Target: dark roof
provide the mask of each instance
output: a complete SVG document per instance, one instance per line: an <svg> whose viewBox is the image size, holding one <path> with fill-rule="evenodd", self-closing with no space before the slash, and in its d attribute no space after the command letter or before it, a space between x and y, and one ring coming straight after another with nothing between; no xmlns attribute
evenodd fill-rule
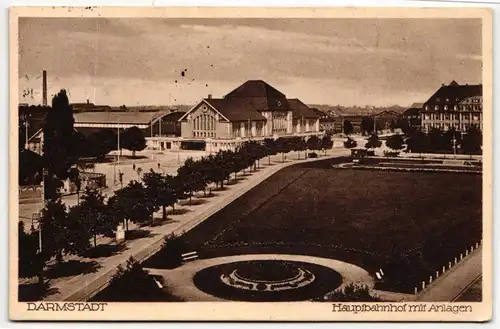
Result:
<svg viewBox="0 0 500 329"><path fill-rule="evenodd" d="M266 110L270 111L277 110L288 110L289 106L285 95L262 80L249 80L225 96L224 99L252 99L254 106L262 110L260 111Z"/></svg>
<svg viewBox="0 0 500 329"><path fill-rule="evenodd" d="M374 115L377 117L397 117L401 116L401 114L395 111L390 111L387 110L380 112Z"/></svg>
<svg viewBox="0 0 500 329"><path fill-rule="evenodd" d="M411 109L422 109L424 107L424 103L414 103L408 108Z"/></svg>
<svg viewBox="0 0 500 329"><path fill-rule="evenodd" d="M156 118L164 116L169 113L153 112L134 112L126 111L122 112L114 111L112 112L89 112L75 113L74 115L75 123L102 123L119 124L148 124Z"/></svg>
<svg viewBox="0 0 500 329"><path fill-rule="evenodd" d="M429 98L425 104L436 105L441 104L445 104L447 98L449 100L449 104L457 104L464 99L475 96L482 96L482 84L476 85L459 85L454 81L449 85L443 85Z"/></svg>
<svg viewBox="0 0 500 329"><path fill-rule="evenodd" d="M419 114L422 110L422 108L412 107L408 109L401 115L406 116L414 116Z"/></svg>
<svg viewBox="0 0 500 329"><path fill-rule="evenodd" d="M172 112L165 114L162 118L162 122L174 121L178 121L185 113L186 112L176 111L172 111Z"/></svg>
<svg viewBox="0 0 500 329"><path fill-rule="evenodd" d="M287 99L285 95L262 80L249 80L229 93L223 99L206 98L202 100L209 104L230 121L263 120L267 119L259 112L266 111L291 111L294 117L318 118L322 115L319 110L313 110L297 99Z"/></svg>
<svg viewBox="0 0 500 329"><path fill-rule="evenodd" d="M285 97L285 95L276 89L265 82L261 80L249 80L244 83L226 95L224 98L232 98L236 97L238 98L257 97L275 97L273 98Z"/></svg>
<svg viewBox="0 0 500 329"><path fill-rule="evenodd" d="M292 110L292 116L295 118L302 118L300 117L309 118L318 118L322 116L323 115L319 113L318 114L319 110L314 111L316 110L310 108L298 99L288 99L288 103L290 107Z"/></svg>
<svg viewBox="0 0 500 329"><path fill-rule="evenodd" d="M208 98L203 100L208 103L227 119L230 121L260 120L265 120L264 116L257 111L263 110L263 103L259 100L249 98L220 99Z"/></svg>

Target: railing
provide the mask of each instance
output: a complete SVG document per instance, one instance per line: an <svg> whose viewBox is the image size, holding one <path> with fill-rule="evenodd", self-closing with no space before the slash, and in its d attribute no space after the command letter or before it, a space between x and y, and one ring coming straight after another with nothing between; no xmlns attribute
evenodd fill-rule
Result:
<svg viewBox="0 0 500 329"><path fill-rule="evenodd" d="M428 281L427 279L422 281L419 290L419 286L414 286L414 295L416 296L420 293L424 292L434 281L458 264L467 256L482 245L482 240L473 245L468 248L463 252L458 255L452 260L445 264L440 268L436 270L434 275L430 275Z"/></svg>

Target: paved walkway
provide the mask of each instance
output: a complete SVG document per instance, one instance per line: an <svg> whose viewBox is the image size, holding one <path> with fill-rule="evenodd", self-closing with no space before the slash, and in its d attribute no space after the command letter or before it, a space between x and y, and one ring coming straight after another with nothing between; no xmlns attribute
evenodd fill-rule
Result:
<svg viewBox="0 0 500 329"><path fill-rule="evenodd" d="M480 246L461 261L450 270L436 280L425 289L420 292L417 296L417 300L431 302L449 302L455 300L455 298L459 296L469 287L471 283L477 280L482 275L482 246Z"/></svg>
<svg viewBox="0 0 500 329"><path fill-rule="evenodd" d="M360 283L365 284L372 288L374 284L374 279L367 271L355 265L337 260L303 255L271 254L249 254L196 260L174 269L148 269L151 275L157 275L162 276L165 287L170 293L181 298L185 301L226 301L226 300L206 293L197 288L193 282L193 279L196 273L205 268L217 265L235 262L261 260L280 260L302 262L315 264L330 268L340 274L344 280L339 288L353 283Z"/></svg>
<svg viewBox="0 0 500 329"><path fill-rule="evenodd" d="M284 167L301 162L315 161L348 154L345 149L331 149L327 155L316 159L310 159L280 163L281 156L273 157L274 166L266 166L267 161L261 161L261 169L237 184L227 186L227 190L214 193L212 198L200 198L200 200L206 200L197 205L181 207L178 214L169 216L170 220L160 226L152 227L142 227L145 237L126 241L124 245L124 249L110 256L91 259L75 256L68 259L81 261L88 269L83 273L56 278L50 281L50 289L52 293L43 299L49 301L81 301L89 299L104 287L115 272L118 265L124 265L130 256L140 261L148 258L160 249L165 235L172 233L179 235L191 229L252 188ZM288 160L296 158L296 152L287 156Z"/></svg>
<svg viewBox="0 0 500 329"><path fill-rule="evenodd" d="M463 292L463 293L456 297L455 302L481 302L483 293L482 290L482 277L481 275L478 279L471 283L469 287L466 288Z"/></svg>

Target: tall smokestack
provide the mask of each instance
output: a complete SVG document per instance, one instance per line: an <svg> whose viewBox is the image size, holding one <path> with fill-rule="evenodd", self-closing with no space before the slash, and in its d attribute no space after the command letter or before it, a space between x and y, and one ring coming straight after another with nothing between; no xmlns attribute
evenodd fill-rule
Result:
<svg viewBox="0 0 500 329"><path fill-rule="evenodd" d="M45 70L43 70L42 79L43 87L42 85L43 91L43 106L47 106L47 75Z"/></svg>

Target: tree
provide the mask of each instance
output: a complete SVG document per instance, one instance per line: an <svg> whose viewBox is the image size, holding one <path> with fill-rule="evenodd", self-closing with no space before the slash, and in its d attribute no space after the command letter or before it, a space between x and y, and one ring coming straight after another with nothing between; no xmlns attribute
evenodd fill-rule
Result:
<svg viewBox="0 0 500 329"><path fill-rule="evenodd" d="M407 147L407 151L411 152L412 153L422 153L427 151L428 149L428 138L423 132L414 130L412 131L411 131L406 141Z"/></svg>
<svg viewBox="0 0 500 329"><path fill-rule="evenodd" d="M97 245L97 235L108 235L113 232L116 227L117 223L110 214L107 206L105 202L105 198L99 190L93 189L87 187L82 198L82 202L78 205L70 208L69 217L76 221L83 223L89 236L93 238L94 247Z"/></svg>
<svg viewBox="0 0 500 329"><path fill-rule="evenodd" d="M62 181L68 178L69 172L73 164L76 162L78 149L74 147L74 120L72 110L65 90L61 90L52 100L52 109L47 112L43 129L43 136L44 140L43 147L43 161L46 172L44 183L44 193L45 199L51 200L55 200L60 197L59 190L62 185Z"/></svg>
<svg viewBox="0 0 500 329"><path fill-rule="evenodd" d="M137 151L143 151L146 147L146 141L144 136L141 130L138 127L134 126L133 127L126 129L121 136L120 146L131 151L132 151L132 156L135 157Z"/></svg>
<svg viewBox="0 0 500 329"><path fill-rule="evenodd" d="M350 283L342 289L337 290L327 296L323 301L344 302L378 302L383 301L377 296L372 295L369 287L365 285L359 285L354 283Z"/></svg>
<svg viewBox="0 0 500 329"><path fill-rule="evenodd" d="M344 142L344 147L350 149L357 147L357 142L353 139L349 137Z"/></svg>
<svg viewBox="0 0 500 329"><path fill-rule="evenodd" d="M344 134L349 135L353 133L354 132L354 128L352 124L349 120L345 120L343 123L343 130Z"/></svg>
<svg viewBox="0 0 500 329"><path fill-rule="evenodd" d="M321 149L323 149L325 156L326 154L326 150L328 149L332 149L333 145L333 141L331 137L329 136L325 136L321 139L320 146L321 144Z"/></svg>
<svg viewBox="0 0 500 329"><path fill-rule="evenodd" d="M307 141L307 147L308 149L313 151L315 150L319 150L321 147L321 141L317 136L313 135Z"/></svg>
<svg viewBox="0 0 500 329"><path fill-rule="evenodd" d="M275 145L274 145L276 153L281 153L282 157L282 162L284 162L285 158L284 160L285 153L289 152L288 151L287 146L287 142L285 138L279 137L281 138L276 139L275 141Z"/></svg>
<svg viewBox="0 0 500 329"><path fill-rule="evenodd" d="M360 125L361 133L364 135L373 133L374 124L374 120L373 117L364 117L361 122Z"/></svg>
<svg viewBox="0 0 500 329"><path fill-rule="evenodd" d="M142 183L135 181L131 181L128 185L121 189L116 191L115 194L108 201L109 210L114 214L116 222L123 221L124 223L125 230L128 231L128 222L130 221L137 224L142 223L151 222L153 213L159 209L159 208L149 196L147 190Z"/></svg>
<svg viewBox="0 0 500 329"><path fill-rule="evenodd" d="M118 265L116 273L112 277L109 282L109 288L119 300L133 300L146 298L154 291L158 289L153 279L149 274L149 272L142 267L143 266L131 256L127 261L125 268L120 265Z"/></svg>
<svg viewBox="0 0 500 329"><path fill-rule="evenodd" d="M77 205L79 202L80 197L81 185L82 183L79 169L75 167L74 167L70 169L70 170L68 178L75 186L77 193Z"/></svg>
<svg viewBox="0 0 500 329"><path fill-rule="evenodd" d="M199 169L196 162L192 158L188 158L185 162L184 165L178 168L178 176L182 183L183 189L189 196L190 203L191 201L193 193L203 190L206 186L207 182L203 180L203 176Z"/></svg>
<svg viewBox="0 0 500 329"><path fill-rule="evenodd" d="M366 145L365 143L365 148L368 149L372 148L374 149L380 147L382 144L378 136L379 135L373 134L368 138Z"/></svg>
<svg viewBox="0 0 500 329"><path fill-rule="evenodd" d="M461 142L462 137L460 133L453 128L452 128L442 133L441 139L441 150L444 151L454 151L454 147L455 148L462 143Z"/></svg>
<svg viewBox="0 0 500 329"><path fill-rule="evenodd" d="M162 206L162 219L165 220L166 218L166 207L173 206L177 200L177 196L173 187L170 183L171 181L168 176L163 175L155 172L151 169L149 173L145 173L142 180L147 190L149 197L158 207Z"/></svg>
<svg viewBox="0 0 500 329"><path fill-rule="evenodd" d="M461 143L461 147L464 153L472 155L473 154L481 154L482 150L481 145L482 147L482 134L480 130L475 126L471 126L467 131L467 132L464 136Z"/></svg>
<svg viewBox="0 0 500 329"><path fill-rule="evenodd" d="M270 156L278 154L275 140L271 138L267 138L265 139L264 140L264 144L265 152L268 157L269 166L271 163Z"/></svg>
<svg viewBox="0 0 500 329"><path fill-rule="evenodd" d="M295 146L298 153L298 156L300 151L306 152L307 150L307 143L304 137L297 137L296 141L296 145ZM305 156L307 159L307 154Z"/></svg>
<svg viewBox="0 0 500 329"><path fill-rule="evenodd" d="M23 149L19 153L19 186L28 185L38 185L41 183L43 171L43 161L42 156L32 151Z"/></svg>
<svg viewBox="0 0 500 329"><path fill-rule="evenodd" d="M176 200L176 202L171 203L172 209L175 213L175 203L180 199L184 199L185 197L185 192L184 187L181 180L179 176L175 176L167 175L165 181L166 179L166 183L167 187L171 192L173 196L174 197L172 198Z"/></svg>
<svg viewBox="0 0 500 329"><path fill-rule="evenodd" d="M90 245L88 232L84 224L75 217L69 217L66 211L66 207L60 199L56 201L48 200L44 208L41 212L40 223L43 256L46 261L55 255L57 261L61 262L64 254L76 254L87 249Z"/></svg>
<svg viewBox="0 0 500 329"><path fill-rule="evenodd" d="M394 134L396 135L392 135L387 138L386 143L387 147L388 147L396 151L403 149L404 140L403 136L399 134Z"/></svg>
<svg viewBox="0 0 500 329"><path fill-rule="evenodd" d="M436 152L444 151L445 147L443 144L444 139L443 138L443 134L441 130L436 128L433 128L429 131L428 136L428 146L429 150Z"/></svg>
<svg viewBox="0 0 500 329"><path fill-rule="evenodd" d="M162 246L159 253L162 259L162 264L172 268L176 267L182 264L183 261L182 254L188 251L188 249L181 237L177 236L173 233L169 233L164 239Z"/></svg>
<svg viewBox="0 0 500 329"><path fill-rule="evenodd" d="M107 154L111 151L117 149L117 136L114 130L108 129L103 129L91 134L86 137L82 135L83 136L79 138L84 140L80 142L83 145L82 148L83 151L82 156L91 157L95 157L100 160L104 159Z"/></svg>
<svg viewBox="0 0 500 329"><path fill-rule="evenodd" d="M26 233L24 229L24 224L21 220L18 225L18 273L20 278L29 278L38 276L40 284L43 284L43 264L38 252L39 244L39 238L37 232Z"/></svg>
<svg viewBox="0 0 500 329"><path fill-rule="evenodd" d="M397 121L397 128L400 128L403 133L407 135L409 135L411 128L410 123L410 119L400 118Z"/></svg>

